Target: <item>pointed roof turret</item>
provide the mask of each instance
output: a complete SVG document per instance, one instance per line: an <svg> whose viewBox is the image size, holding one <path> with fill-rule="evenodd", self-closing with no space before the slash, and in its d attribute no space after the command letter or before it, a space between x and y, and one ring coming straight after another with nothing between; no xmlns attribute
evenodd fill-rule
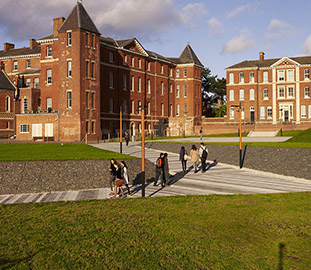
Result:
<svg viewBox="0 0 311 270"><path fill-rule="evenodd" d="M65 31L69 30L80 29L94 33L100 35L100 34L94 23L86 11L81 2L77 2L77 4L73 9L70 14L64 22L59 29L59 31Z"/></svg>
<svg viewBox="0 0 311 270"><path fill-rule="evenodd" d="M197 65L203 66L199 59L198 58L189 44L185 47L184 51L181 54L179 58L180 62L180 63L185 64L189 63L193 63Z"/></svg>

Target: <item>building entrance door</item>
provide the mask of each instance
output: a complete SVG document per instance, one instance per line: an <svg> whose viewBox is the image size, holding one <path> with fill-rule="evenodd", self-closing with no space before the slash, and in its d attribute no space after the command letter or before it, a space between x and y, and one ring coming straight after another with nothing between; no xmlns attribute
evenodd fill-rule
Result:
<svg viewBox="0 0 311 270"><path fill-rule="evenodd" d="M289 120L289 111L288 110L284 110L284 116L283 120L284 122L288 122Z"/></svg>
<svg viewBox="0 0 311 270"><path fill-rule="evenodd" d="M250 121L252 124L255 120L255 112L254 107L251 107L250 110Z"/></svg>

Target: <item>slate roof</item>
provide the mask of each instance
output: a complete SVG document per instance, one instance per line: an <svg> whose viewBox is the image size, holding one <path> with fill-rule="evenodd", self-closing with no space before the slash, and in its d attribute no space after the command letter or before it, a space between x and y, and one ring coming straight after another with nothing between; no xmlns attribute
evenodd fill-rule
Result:
<svg viewBox="0 0 311 270"><path fill-rule="evenodd" d="M94 33L100 35L100 34L94 23L84 8L82 4L83 3L77 2L77 4L73 9L70 14L64 22L59 29L59 31L65 31L69 30L80 29Z"/></svg>
<svg viewBox="0 0 311 270"><path fill-rule="evenodd" d="M184 51L181 54L179 58L180 63L184 64L189 63L193 63L198 65L203 66L199 59L198 58L189 44L185 47Z"/></svg>
<svg viewBox="0 0 311 270"><path fill-rule="evenodd" d="M35 48L31 49L29 48L31 47L26 47L15 49L11 49L5 52L4 50L0 50L0 58L3 57L8 57L17 56L26 55L41 54L41 46L39 45L38 44Z"/></svg>
<svg viewBox="0 0 311 270"><path fill-rule="evenodd" d="M256 60L250 60L252 61L246 60L244 61L226 68L227 69L247 68L258 68L256 67L262 68L269 67L276 63L278 61L282 59L283 58L276 58L274 59L266 59L262 61ZM311 56L303 56L301 57L288 57L289 60L292 60L300 64L304 65L309 64L311 65Z"/></svg>
<svg viewBox="0 0 311 270"><path fill-rule="evenodd" d="M52 34L50 35L48 35L48 36L37 39L37 41L45 40L49 39L53 39L54 37L54 35Z"/></svg>
<svg viewBox="0 0 311 270"><path fill-rule="evenodd" d="M1 69L0 74L0 89L10 90L14 90L15 92L15 87L9 78L5 75L3 71Z"/></svg>

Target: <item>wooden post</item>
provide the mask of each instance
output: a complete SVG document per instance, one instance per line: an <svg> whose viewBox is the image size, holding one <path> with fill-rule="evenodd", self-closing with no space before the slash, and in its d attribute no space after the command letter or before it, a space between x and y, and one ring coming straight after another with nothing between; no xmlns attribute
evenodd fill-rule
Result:
<svg viewBox="0 0 311 270"><path fill-rule="evenodd" d="M145 109L144 100L142 100L141 115L141 126L142 138L141 142L142 154L141 158L142 158L141 168L142 170L142 197L145 197L145 120L144 122Z"/></svg>
<svg viewBox="0 0 311 270"><path fill-rule="evenodd" d="M240 102L239 106L240 114L239 125L240 133L239 131L240 135L239 133L240 137L240 146L239 144L240 152L240 170L242 167L242 120L241 122L242 111L241 102Z"/></svg>
<svg viewBox="0 0 311 270"><path fill-rule="evenodd" d="M120 153L122 153L122 106L120 106Z"/></svg>

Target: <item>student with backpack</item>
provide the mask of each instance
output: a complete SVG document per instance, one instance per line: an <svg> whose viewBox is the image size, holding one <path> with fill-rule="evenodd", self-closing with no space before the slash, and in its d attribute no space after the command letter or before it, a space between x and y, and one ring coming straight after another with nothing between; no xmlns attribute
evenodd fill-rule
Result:
<svg viewBox="0 0 311 270"><path fill-rule="evenodd" d="M162 179L164 175L163 174L163 159L164 155L162 152L156 161L156 175L155 180L153 185L156 186L157 186L157 182L159 178L160 177L161 177L161 181L162 183Z"/></svg>
<svg viewBox="0 0 311 270"><path fill-rule="evenodd" d="M204 146L204 143L202 143L200 144L199 155L201 159L201 161L202 167L201 165L202 173L206 171L206 161L208 154L208 150L206 146Z"/></svg>

